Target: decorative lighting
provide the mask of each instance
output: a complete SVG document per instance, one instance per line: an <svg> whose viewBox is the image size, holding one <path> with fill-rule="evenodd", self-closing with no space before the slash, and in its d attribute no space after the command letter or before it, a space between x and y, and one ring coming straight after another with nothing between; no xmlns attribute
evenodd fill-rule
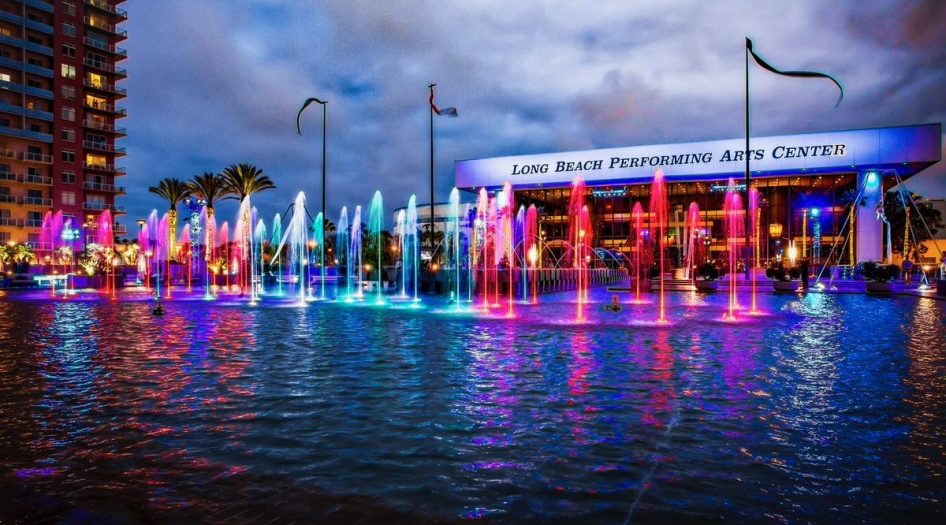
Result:
<svg viewBox="0 0 946 525"><path fill-rule="evenodd" d="M782 234L783 227L781 223L771 223L769 226L769 233L770 237L775 238L780 238Z"/></svg>

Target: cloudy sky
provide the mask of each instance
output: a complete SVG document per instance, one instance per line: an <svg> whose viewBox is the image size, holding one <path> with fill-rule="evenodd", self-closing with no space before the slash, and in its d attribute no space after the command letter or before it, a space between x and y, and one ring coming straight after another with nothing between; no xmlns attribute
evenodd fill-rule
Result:
<svg viewBox="0 0 946 525"><path fill-rule="evenodd" d="M321 110L315 106L304 116L302 138L295 133L295 112L309 95L328 99L329 216L333 221L342 205L367 204L376 188L384 192L386 209L404 205L411 192L426 202L429 175L427 83L437 82L439 106L457 106L461 117L437 119L437 195L443 200L453 185L453 160L515 154L741 137L743 132L744 35L753 38L757 51L779 68L825 70L845 84L845 101L835 109L836 88L828 81L779 78L755 67L752 72L753 134L765 135L946 121L946 2L827 2L817 1L689 2L598 0L594 2L365 0L129 0L122 5L129 11L127 50L127 140L127 223L165 205L146 190L163 176L185 178L241 161L255 164L274 180L278 188L253 200L265 216L283 211L301 189L315 202L320 198ZM924 195L946 197L946 168L934 167L907 184Z"/></svg>

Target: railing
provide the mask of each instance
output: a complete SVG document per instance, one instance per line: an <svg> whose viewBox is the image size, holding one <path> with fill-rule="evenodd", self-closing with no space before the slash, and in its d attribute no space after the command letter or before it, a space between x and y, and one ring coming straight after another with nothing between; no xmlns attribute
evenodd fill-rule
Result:
<svg viewBox="0 0 946 525"><path fill-rule="evenodd" d="M89 26L112 33L122 38L127 38L127 31L119 28L100 19L87 16L84 16L84 22Z"/></svg>
<svg viewBox="0 0 946 525"><path fill-rule="evenodd" d="M16 160L18 155L16 151L12 150L4 149L0 149L0 158L4 158L9 159Z"/></svg>
<svg viewBox="0 0 946 525"><path fill-rule="evenodd" d="M121 186L117 186L110 184L106 184L91 182L84 182L84 189L94 191L106 192L123 193L125 192L125 188Z"/></svg>
<svg viewBox="0 0 946 525"><path fill-rule="evenodd" d="M100 171L120 173L124 174L126 170L124 167L117 167L111 164L104 164L92 163L84 162L83 164L86 169Z"/></svg>
<svg viewBox="0 0 946 525"><path fill-rule="evenodd" d="M47 185L51 186L53 183L53 178L49 177L27 174L24 178L24 182L30 184L34 184Z"/></svg>
<svg viewBox="0 0 946 525"><path fill-rule="evenodd" d="M127 72L126 69L102 61L89 58L85 58L84 63L86 66L122 76L127 76Z"/></svg>
<svg viewBox="0 0 946 525"><path fill-rule="evenodd" d="M21 227L23 222L21 220L8 217L0 217L0 226L10 226Z"/></svg>
<svg viewBox="0 0 946 525"><path fill-rule="evenodd" d="M87 140L83 142L84 148L94 149L100 151L102 151L119 154L125 154L125 148L112 145L105 142L95 141L91 141Z"/></svg>
<svg viewBox="0 0 946 525"><path fill-rule="evenodd" d="M42 227L43 220L41 219L27 219L23 222L25 227L37 228Z"/></svg>
<svg viewBox="0 0 946 525"><path fill-rule="evenodd" d="M21 158L21 160L28 162L34 162L48 164L53 164L53 156L45 154L30 152L23 152Z"/></svg>
<svg viewBox="0 0 946 525"><path fill-rule="evenodd" d="M113 228L113 233L115 234L119 234L126 235L128 232L127 226L123 225L115 225Z"/></svg>
<svg viewBox="0 0 946 525"><path fill-rule="evenodd" d="M86 98L84 105L88 108L117 114L122 116L126 116L126 110L123 108L114 106L114 105L102 102L97 102L87 99Z"/></svg>
<svg viewBox="0 0 946 525"><path fill-rule="evenodd" d="M15 174L11 172L5 171L0 171L0 180L11 181L17 181L19 177Z"/></svg>
<svg viewBox="0 0 946 525"><path fill-rule="evenodd" d="M87 210L98 211L102 211L108 209L114 212L125 213L125 207L121 206L111 205L106 203L90 202L85 202L82 207Z"/></svg>
<svg viewBox="0 0 946 525"><path fill-rule="evenodd" d="M28 197L23 198L23 205L39 206L46 207L52 207L53 204L52 199L48 198Z"/></svg>
<svg viewBox="0 0 946 525"><path fill-rule="evenodd" d="M102 82L94 82L88 79L84 79L83 83L86 87L97 90L124 96L128 93L125 89L119 88L115 85L110 83Z"/></svg>
<svg viewBox="0 0 946 525"><path fill-rule="evenodd" d="M122 48L102 42L96 39L85 37L84 40L85 44L91 47L114 54L127 57L127 51Z"/></svg>
<svg viewBox="0 0 946 525"><path fill-rule="evenodd" d="M127 18L127 12L125 10L109 4L103 0L85 0L85 3L88 5L110 13L118 16L123 18Z"/></svg>
<svg viewBox="0 0 946 525"><path fill-rule="evenodd" d="M17 203L17 199L16 196L12 195L4 194L0 194L0 203L9 203L13 204Z"/></svg>
<svg viewBox="0 0 946 525"><path fill-rule="evenodd" d="M92 120L86 119L84 122L84 126L88 128L103 131L124 135L126 132L125 128L116 126L112 124L104 123Z"/></svg>

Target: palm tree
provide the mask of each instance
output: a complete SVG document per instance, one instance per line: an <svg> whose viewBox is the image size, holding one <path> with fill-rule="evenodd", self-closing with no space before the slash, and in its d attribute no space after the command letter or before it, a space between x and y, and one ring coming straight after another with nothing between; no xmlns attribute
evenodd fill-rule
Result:
<svg viewBox="0 0 946 525"><path fill-rule="evenodd" d="M275 185L268 177L264 175L262 170L252 165L244 163L230 165L222 171L225 182L225 186L230 198L238 199L241 203L241 213L240 222L242 226L241 239L243 253L248 253L251 248L250 238L251 234L251 210L248 199L254 194L269 189L275 189ZM244 257L244 264L248 264L249 260Z"/></svg>
<svg viewBox="0 0 946 525"><path fill-rule="evenodd" d="M244 163L240 163L231 165L223 170L222 175L225 181L224 184L227 192L232 197L242 202L245 199L258 192L270 189L275 189L274 183L264 174L262 170L252 165Z"/></svg>
<svg viewBox="0 0 946 525"><path fill-rule="evenodd" d="M213 223L214 213L214 206L216 202L226 197L229 193L225 178L221 175L209 172L206 172L201 175L195 175L189 184L192 193L204 200L206 211L205 242L205 260L211 260L215 242Z"/></svg>
<svg viewBox="0 0 946 525"><path fill-rule="evenodd" d="M163 198L167 201L169 206L168 213L168 254L169 260L173 256L176 243L177 219L177 208L191 193L190 187L185 181L175 178L166 178L161 180L157 186L149 187L148 191Z"/></svg>

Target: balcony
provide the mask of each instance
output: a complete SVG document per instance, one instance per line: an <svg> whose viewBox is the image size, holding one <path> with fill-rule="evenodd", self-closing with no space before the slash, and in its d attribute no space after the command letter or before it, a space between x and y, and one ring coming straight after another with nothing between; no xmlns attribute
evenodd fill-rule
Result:
<svg viewBox="0 0 946 525"><path fill-rule="evenodd" d="M125 213L125 207L121 206L111 205L106 203L92 202L87 202L83 203L84 210L97 211L103 211L107 209L112 211L114 213Z"/></svg>
<svg viewBox="0 0 946 525"><path fill-rule="evenodd" d="M53 92L49 90L25 85L7 81L0 80L0 90L9 91L17 93L23 93L45 99L53 100L54 96Z"/></svg>
<svg viewBox="0 0 946 525"><path fill-rule="evenodd" d="M127 19L127 12L125 10L109 4L103 0L85 0L85 4L117 16L123 19Z"/></svg>
<svg viewBox="0 0 946 525"><path fill-rule="evenodd" d="M20 227L23 225L22 220L8 217L0 217L0 226L7 226Z"/></svg>
<svg viewBox="0 0 946 525"><path fill-rule="evenodd" d="M43 223L42 219L25 219L24 224L25 227L30 228L37 228L42 227L42 223Z"/></svg>
<svg viewBox="0 0 946 525"><path fill-rule="evenodd" d="M104 92L124 97L127 93L126 89L120 88L113 84L102 82L93 82L88 79L84 79L83 84L87 88Z"/></svg>
<svg viewBox="0 0 946 525"><path fill-rule="evenodd" d="M119 224L113 227L113 233L116 234L123 235L127 235L128 231L127 226Z"/></svg>
<svg viewBox="0 0 946 525"><path fill-rule="evenodd" d="M85 24L98 29L114 34L117 38L122 39L127 38L127 31L105 21L100 18L96 18L85 16L84 19Z"/></svg>
<svg viewBox="0 0 946 525"><path fill-rule="evenodd" d="M53 179L50 177L41 176L37 175L31 175L29 174L23 177L23 182L27 184L33 184L49 186L53 186Z"/></svg>
<svg viewBox="0 0 946 525"><path fill-rule="evenodd" d="M112 145L105 142L93 141L87 140L83 142L83 146L88 149L90 149L121 155L125 155L125 148Z"/></svg>
<svg viewBox="0 0 946 525"><path fill-rule="evenodd" d="M93 38L85 37L83 42L88 46L121 57L127 58L127 51L122 48L102 42Z"/></svg>
<svg viewBox="0 0 946 525"><path fill-rule="evenodd" d="M30 197L24 197L22 203L23 205L32 206L46 207L51 208L53 204L52 199L48 198Z"/></svg>
<svg viewBox="0 0 946 525"><path fill-rule="evenodd" d="M116 186L111 184L107 184L91 182L86 181L83 186L85 190L92 191L123 194L125 193L125 188L121 186Z"/></svg>
<svg viewBox="0 0 946 525"><path fill-rule="evenodd" d="M15 204L17 203L17 199L14 195L4 194L0 194L0 203L11 204Z"/></svg>
<svg viewBox="0 0 946 525"><path fill-rule="evenodd" d="M14 182L18 180L18 176L12 172L6 171L0 171L0 181L9 181Z"/></svg>
<svg viewBox="0 0 946 525"><path fill-rule="evenodd" d="M127 71L125 69L103 61L95 60L86 57L83 62L85 66L117 75L123 77L127 76Z"/></svg>
<svg viewBox="0 0 946 525"><path fill-rule="evenodd" d="M84 162L83 164L85 169L89 170L106 172L120 174L124 175L126 173L126 169L123 167L117 167L113 165L109 164L104 164L92 163Z"/></svg>
<svg viewBox="0 0 946 525"><path fill-rule="evenodd" d="M100 102L96 102L86 99L83 104L87 108L99 111L110 113L120 117L126 116L126 112L125 108L117 107L111 104Z"/></svg>
<svg viewBox="0 0 946 525"><path fill-rule="evenodd" d="M126 129L122 127L118 127L112 124L97 121L89 119L85 119L83 123L86 128L93 129L99 131L107 132L122 136L126 135Z"/></svg>
<svg viewBox="0 0 946 525"><path fill-rule="evenodd" d="M16 151L12 150L4 149L0 149L0 159L4 159L17 160L18 155Z"/></svg>
<svg viewBox="0 0 946 525"><path fill-rule="evenodd" d="M39 163L44 164L53 164L53 156L39 153L25 152L21 154L20 159L25 162Z"/></svg>

